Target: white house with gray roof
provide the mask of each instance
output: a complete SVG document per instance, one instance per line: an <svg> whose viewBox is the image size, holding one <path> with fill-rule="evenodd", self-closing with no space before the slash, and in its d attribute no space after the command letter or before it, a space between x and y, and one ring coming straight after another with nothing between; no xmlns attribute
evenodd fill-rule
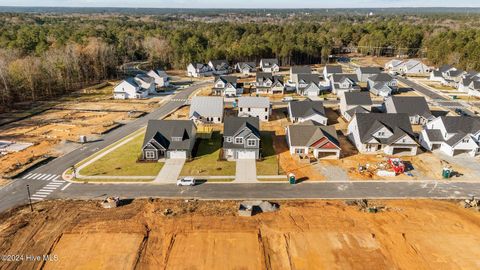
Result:
<svg viewBox="0 0 480 270"><path fill-rule="evenodd" d="M426 101L423 96L391 96L385 99L384 106L387 113L404 113L409 115L410 123L416 125L424 125L429 121L435 118L432 114Z"/></svg>
<svg viewBox="0 0 480 270"><path fill-rule="evenodd" d="M373 154L382 152L388 155L400 155L411 156L416 155L418 149L418 145L415 139L415 135L412 129L409 118L407 114L370 113L356 113L348 126L347 135L349 139L356 147L360 153Z"/></svg>
<svg viewBox="0 0 480 270"><path fill-rule="evenodd" d="M270 103L269 98L265 97L253 97L247 96L249 97L240 97L238 100L238 117L255 117L262 121L268 121L271 113L271 107Z"/></svg>
<svg viewBox="0 0 480 270"><path fill-rule="evenodd" d="M341 65L325 65L323 71L323 75L325 79L328 79L331 75L335 74L339 74L343 73L343 69Z"/></svg>
<svg viewBox="0 0 480 270"><path fill-rule="evenodd" d="M224 123L223 146L222 152L224 158L228 160L247 159L260 159L260 146L261 138L258 118L254 117L226 117Z"/></svg>
<svg viewBox="0 0 480 270"><path fill-rule="evenodd" d="M289 146L290 154L293 156L299 156L300 158L311 157L318 159L339 159L340 157L341 150L335 127L331 126L325 126L317 125L311 121L303 122L288 126L286 130L286 139Z"/></svg>
<svg viewBox="0 0 480 270"><path fill-rule="evenodd" d="M376 75L382 72L380 67L358 67L355 71L357 75L358 79L358 81L363 82L367 82L368 78L372 76Z"/></svg>
<svg viewBox="0 0 480 270"><path fill-rule="evenodd" d="M222 75L230 73L230 67L227 60L211 60L208 62L208 66L212 69L214 75Z"/></svg>
<svg viewBox="0 0 480 270"><path fill-rule="evenodd" d="M439 150L449 156L455 156L461 154L466 154L472 157L476 156L480 154L480 117L458 116L441 116L427 123L420 134L419 140L421 145L430 151Z"/></svg>
<svg viewBox="0 0 480 270"><path fill-rule="evenodd" d="M430 68L421 61L420 60L410 59L410 60L403 62L401 66L400 67L400 72L401 74L410 75L421 75L428 76L430 71Z"/></svg>
<svg viewBox="0 0 480 270"><path fill-rule="evenodd" d="M196 124L203 123L222 123L224 115L224 97L199 96L194 96L191 101L189 115L189 119L195 121Z"/></svg>
<svg viewBox="0 0 480 270"><path fill-rule="evenodd" d="M361 87L358 84L358 79L357 74L353 74L339 73L338 74L334 74L329 77L330 85L332 92L333 93L339 96L341 96L346 92L348 92L361 91Z"/></svg>
<svg viewBox="0 0 480 270"><path fill-rule="evenodd" d="M256 93L259 94L283 94L285 89L284 79L283 76L279 75L273 75L273 73L265 72L257 72L256 75L256 79L255 83Z"/></svg>
<svg viewBox="0 0 480 270"><path fill-rule="evenodd" d="M196 139L196 127L193 121L189 120L149 120L148 123L147 128L141 150L142 150L142 159L144 160L157 161L165 158L168 159L181 159L190 158Z"/></svg>
<svg viewBox="0 0 480 270"><path fill-rule="evenodd" d="M235 68L238 72L243 74L245 75L249 75L256 72L256 63L254 62L240 62L236 64Z"/></svg>
<svg viewBox="0 0 480 270"><path fill-rule="evenodd" d="M381 73L376 75L375 75L368 78L367 83L367 87L369 91L373 94L378 96L387 97L391 95L396 92L397 92L398 88L398 83L396 79L391 75L386 73Z"/></svg>
<svg viewBox="0 0 480 270"><path fill-rule="evenodd" d="M295 101L289 102L288 107L288 113L290 121L294 123L299 123L307 121L313 121L321 125L327 125L328 118L327 118L324 107L322 101L313 101L308 99L301 101Z"/></svg>
<svg viewBox="0 0 480 270"><path fill-rule="evenodd" d="M348 121L350 121L356 113L369 113L372 111L372 107L373 103L369 92L346 92L340 99L340 111L342 116Z"/></svg>
<svg viewBox="0 0 480 270"><path fill-rule="evenodd" d="M401 72L401 70L400 70L404 63L404 61L398 59L394 59L387 62L384 67L385 71L386 71L391 74L397 74Z"/></svg>
<svg viewBox="0 0 480 270"><path fill-rule="evenodd" d="M298 75L301 74L312 74L312 70L310 66L306 66L306 65L304 66L292 66L290 69L290 78L289 82L293 83L291 84L296 84L298 81Z"/></svg>
<svg viewBox="0 0 480 270"><path fill-rule="evenodd" d="M243 92L243 88L238 82L238 78L235 76L230 76L225 75L221 76L217 76L214 81L214 85L213 90L214 95L219 95L229 97L235 97L241 95Z"/></svg>
<svg viewBox="0 0 480 270"><path fill-rule="evenodd" d="M157 88L168 87L170 84L170 80L168 74L163 70L158 69L154 70L151 70L146 73L146 74L154 79L155 84Z"/></svg>
<svg viewBox="0 0 480 270"><path fill-rule="evenodd" d="M195 63L190 63L187 67L187 76L192 77L204 77L211 76L213 75L213 71L211 67L207 64L201 63L197 63L193 62Z"/></svg>
<svg viewBox="0 0 480 270"><path fill-rule="evenodd" d="M278 59L272 58L266 58L260 60L260 69L264 72L274 73L280 71L280 67Z"/></svg>
<svg viewBox="0 0 480 270"><path fill-rule="evenodd" d="M155 91L155 87L153 83L151 84L143 83L139 78L129 77L118 84L114 87L113 94L113 99L139 99L148 97L150 93ZM149 87L144 89L144 86ZM153 91L152 89L153 86Z"/></svg>
<svg viewBox="0 0 480 270"><path fill-rule="evenodd" d="M320 83L320 75L316 74L297 74L297 78L296 89L297 94L305 96L314 96L314 97L318 96L323 88Z"/></svg>

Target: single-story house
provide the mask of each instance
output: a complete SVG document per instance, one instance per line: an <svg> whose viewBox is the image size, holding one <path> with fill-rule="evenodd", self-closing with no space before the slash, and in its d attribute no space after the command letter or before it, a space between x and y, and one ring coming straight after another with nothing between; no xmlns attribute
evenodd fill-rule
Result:
<svg viewBox="0 0 480 270"><path fill-rule="evenodd" d="M308 99L301 101L295 101L289 102L288 107L288 113L290 121L294 123L304 122L310 120L322 125L327 125L328 118L327 118L324 107L322 101L313 101Z"/></svg>
<svg viewBox="0 0 480 270"><path fill-rule="evenodd" d="M375 75L380 74L382 71L380 67L358 67L356 70L357 78L358 76L358 81L363 82L367 82L368 78Z"/></svg>
<svg viewBox="0 0 480 270"><path fill-rule="evenodd" d="M260 62L260 68L263 72L267 72L272 73L279 72L280 68L280 67L278 59L271 58L269 59L261 59Z"/></svg>
<svg viewBox="0 0 480 270"><path fill-rule="evenodd" d="M235 76L222 75L224 76L219 76L215 78L214 83L213 92L215 95L219 95L229 97L235 97L241 95L243 92L243 87L237 82L238 80L239 79Z"/></svg>
<svg viewBox="0 0 480 270"><path fill-rule="evenodd" d="M272 73L264 72L257 72L256 75L256 79L255 83L256 91L257 94L283 94L285 89L284 81L283 76L279 75L273 75Z"/></svg>
<svg viewBox="0 0 480 270"><path fill-rule="evenodd" d="M408 115L406 114L372 113L356 113L349 124L347 134L349 139L356 147L360 153L375 153L382 152L388 155L404 155L411 156L416 155L418 149L418 145L415 139L415 135L412 129Z"/></svg>
<svg viewBox="0 0 480 270"><path fill-rule="evenodd" d="M170 79L166 72L163 70L158 69L156 70L151 70L147 72L147 75L153 78L154 78L155 83L157 88L166 87L168 87L170 84Z"/></svg>
<svg viewBox="0 0 480 270"><path fill-rule="evenodd" d="M223 157L228 160L247 159L260 159L260 143L261 138L259 126L259 119L255 117L226 117L224 123L223 146Z"/></svg>
<svg viewBox="0 0 480 270"><path fill-rule="evenodd" d="M292 156L296 155L306 157L313 157L319 159L325 158L326 159L339 159L340 157L341 150L335 127L333 126L327 126L315 125L315 123L311 121L300 123L288 126L286 130L286 139Z"/></svg>
<svg viewBox="0 0 480 270"><path fill-rule="evenodd" d="M147 128L142 146L142 160L159 160L163 158L171 159L176 158L190 158L196 139L196 127L193 121L189 120L149 120L148 123Z"/></svg>
<svg viewBox="0 0 480 270"><path fill-rule="evenodd" d="M207 64L201 63L190 63L187 67L187 76L192 77L204 77L211 76L213 75L213 71L211 67Z"/></svg>
<svg viewBox="0 0 480 270"><path fill-rule="evenodd" d="M193 120L197 123L222 123L224 114L224 101L223 97L199 96L194 96L191 101L189 115L189 119Z"/></svg>
<svg viewBox="0 0 480 270"><path fill-rule="evenodd" d="M343 73L343 70L341 65L325 65L323 71L323 75L325 79L329 78L330 76L334 74L338 74Z"/></svg>
<svg viewBox="0 0 480 270"><path fill-rule="evenodd" d="M422 125L435 118L429 108L428 104L423 96L391 96L385 99L384 106L387 113L403 113L409 115L410 123L414 125Z"/></svg>
<svg viewBox="0 0 480 270"><path fill-rule="evenodd" d="M253 97L250 96L246 97L240 97L238 100L238 117L255 117L262 121L268 121L271 113L271 107L270 103L269 98L265 97Z"/></svg>
<svg viewBox="0 0 480 270"><path fill-rule="evenodd" d="M254 62L238 62L235 68L239 73L245 74L243 75L248 75L252 73L256 72L256 63Z"/></svg>
<svg viewBox="0 0 480 270"><path fill-rule="evenodd" d="M212 70L214 75L222 75L230 73L230 68L227 60L212 60L210 61L209 61L208 65Z"/></svg>
<svg viewBox="0 0 480 270"><path fill-rule="evenodd" d="M480 154L480 117L460 116L441 116L427 123L421 133L419 138L420 144L428 150L439 150L449 156L455 156L461 154L467 154L472 157L474 157Z"/></svg>
<svg viewBox="0 0 480 270"><path fill-rule="evenodd" d="M348 121L350 121L356 113L369 113L372 111L372 107L373 103L369 92L346 92L340 99L340 111L342 116Z"/></svg>

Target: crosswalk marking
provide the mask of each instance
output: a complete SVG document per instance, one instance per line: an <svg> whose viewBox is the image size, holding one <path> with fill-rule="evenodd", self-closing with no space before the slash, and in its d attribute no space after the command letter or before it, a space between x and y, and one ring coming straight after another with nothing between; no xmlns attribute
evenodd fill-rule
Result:
<svg viewBox="0 0 480 270"><path fill-rule="evenodd" d="M39 180L45 180L50 177L52 176L49 174L45 174L45 175L39 178Z"/></svg>
<svg viewBox="0 0 480 270"><path fill-rule="evenodd" d="M43 188L43 189L50 190L54 190L58 187L50 187L46 186L44 187Z"/></svg>
<svg viewBox="0 0 480 270"><path fill-rule="evenodd" d="M43 188L38 191L43 192L51 192L54 190L47 190Z"/></svg>
<svg viewBox="0 0 480 270"><path fill-rule="evenodd" d="M51 193L45 192L41 192L39 191L34 194L48 195Z"/></svg>
<svg viewBox="0 0 480 270"><path fill-rule="evenodd" d="M21 179L27 179L45 181L58 181L56 180L60 178L60 175L52 174L34 173L30 173L28 174ZM63 183L62 181L61 183Z"/></svg>
<svg viewBox="0 0 480 270"><path fill-rule="evenodd" d="M57 177L56 175L52 175L45 180L49 181Z"/></svg>
<svg viewBox="0 0 480 270"><path fill-rule="evenodd" d="M48 196L49 195L39 194L35 193L37 194L32 195L32 197L39 197L44 198Z"/></svg>
<svg viewBox="0 0 480 270"><path fill-rule="evenodd" d="M43 199L44 198L34 197L32 195L31 199L34 200L42 201Z"/></svg>

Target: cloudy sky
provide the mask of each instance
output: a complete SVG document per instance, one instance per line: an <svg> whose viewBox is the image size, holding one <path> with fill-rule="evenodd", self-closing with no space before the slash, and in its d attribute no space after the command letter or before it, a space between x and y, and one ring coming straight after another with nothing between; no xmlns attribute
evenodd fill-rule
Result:
<svg viewBox="0 0 480 270"><path fill-rule="evenodd" d="M326 8L365 7L455 7L480 7L480 1L476 0L343 0L339 1L325 0L249 0L234 1L230 0L215 0L211 1L201 0L144 0L140 1L118 0L0 0L0 6L58 6L73 7L77 6L86 7L142 7L203 8L286 8Z"/></svg>

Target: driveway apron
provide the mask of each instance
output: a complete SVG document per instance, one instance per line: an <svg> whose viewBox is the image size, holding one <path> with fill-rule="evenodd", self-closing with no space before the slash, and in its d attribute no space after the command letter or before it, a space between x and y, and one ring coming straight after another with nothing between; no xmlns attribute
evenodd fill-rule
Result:
<svg viewBox="0 0 480 270"><path fill-rule="evenodd" d="M235 182L242 183L256 183L257 181L256 166L256 160L254 159L238 159L236 162L236 173Z"/></svg>
<svg viewBox="0 0 480 270"><path fill-rule="evenodd" d="M166 160L164 165L154 181L154 183L176 183L176 182L180 175L182 169L186 160L181 158L177 159L168 159Z"/></svg>

